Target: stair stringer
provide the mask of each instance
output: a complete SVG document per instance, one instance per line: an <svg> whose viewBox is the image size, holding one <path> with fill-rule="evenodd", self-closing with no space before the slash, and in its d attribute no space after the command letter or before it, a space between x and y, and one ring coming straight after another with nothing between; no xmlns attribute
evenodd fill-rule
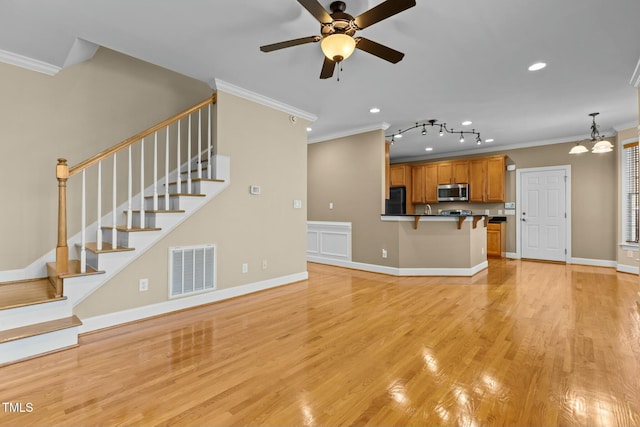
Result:
<svg viewBox="0 0 640 427"><path fill-rule="evenodd" d="M133 239L129 246L134 247L134 251L98 254L100 270L105 270L104 274L64 278L64 294L75 308L76 306L95 291L147 251L171 231L208 203L230 185L230 157L217 155L212 158L215 165L215 177L222 182L200 181L201 190L205 197L198 197L180 196L180 208L186 212L166 214L168 218L163 218L162 230L131 233L130 239Z"/></svg>

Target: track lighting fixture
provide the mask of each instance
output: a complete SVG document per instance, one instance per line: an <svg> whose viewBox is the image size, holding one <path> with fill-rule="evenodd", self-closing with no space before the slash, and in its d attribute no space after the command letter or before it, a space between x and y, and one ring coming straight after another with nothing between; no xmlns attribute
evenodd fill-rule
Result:
<svg viewBox="0 0 640 427"><path fill-rule="evenodd" d="M391 138L391 142L393 143L395 138L400 138L406 132L418 128L422 127L421 134L426 135L427 133L426 126L439 126L439 136L443 136L445 132L451 134L460 134L459 142L464 144L465 140L464 135L475 135L475 140L478 145L480 145L482 141L480 134L473 129L470 131L456 131L453 129L448 129L446 123L438 123L438 120L432 119L422 123L417 123L413 126L403 130L400 130L396 133L389 135L384 136L387 138Z"/></svg>

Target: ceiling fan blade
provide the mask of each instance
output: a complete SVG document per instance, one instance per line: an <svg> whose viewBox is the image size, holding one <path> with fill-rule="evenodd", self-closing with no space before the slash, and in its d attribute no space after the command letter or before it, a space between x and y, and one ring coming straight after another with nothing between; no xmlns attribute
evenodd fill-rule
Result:
<svg viewBox="0 0 640 427"><path fill-rule="evenodd" d="M362 37L359 37L355 39L356 41L356 48L364 51L376 56L389 62L396 63L403 59L404 53L398 51L378 43Z"/></svg>
<svg viewBox="0 0 640 427"><path fill-rule="evenodd" d="M363 29L385 19L416 5L416 0L386 0L386 1L361 14L354 20L355 24L359 29Z"/></svg>
<svg viewBox="0 0 640 427"><path fill-rule="evenodd" d="M321 79L324 79L331 78L333 75L336 63L325 56L320 76Z"/></svg>
<svg viewBox="0 0 640 427"><path fill-rule="evenodd" d="M316 0L298 0L299 3L321 23L332 23L332 18L323 6Z"/></svg>
<svg viewBox="0 0 640 427"><path fill-rule="evenodd" d="M320 36L311 36L290 40L277 43L261 46L260 49L263 52L269 52L281 49L295 46L308 43L321 41L322 37Z"/></svg>

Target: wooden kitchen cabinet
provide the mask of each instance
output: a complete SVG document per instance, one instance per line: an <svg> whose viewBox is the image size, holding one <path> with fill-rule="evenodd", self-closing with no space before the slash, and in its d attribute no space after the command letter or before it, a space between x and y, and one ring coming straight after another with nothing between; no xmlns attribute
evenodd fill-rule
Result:
<svg viewBox="0 0 640 427"><path fill-rule="evenodd" d="M409 185L409 181L411 177L411 166L404 164L396 164L390 166L390 186L393 187L401 186L405 186L405 187Z"/></svg>
<svg viewBox="0 0 640 427"><path fill-rule="evenodd" d="M425 176L425 197L426 203L438 203L437 184L438 186L438 168L436 164L428 164L424 166L425 170L424 172Z"/></svg>
<svg viewBox="0 0 640 427"><path fill-rule="evenodd" d="M487 257L502 257L505 252L506 254L506 243L505 222L498 223L489 223L487 226Z"/></svg>
<svg viewBox="0 0 640 427"><path fill-rule="evenodd" d="M436 163L423 165L413 166L412 171L412 198L411 200L413 204L437 203L437 175L438 171Z"/></svg>
<svg viewBox="0 0 640 427"><path fill-rule="evenodd" d="M469 160L469 202L486 202L486 186L487 164L487 160L483 158L478 159Z"/></svg>
<svg viewBox="0 0 640 427"><path fill-rule="evenodd" d="M425 188L425 176L426 166L422 165L418 166L412 166L412 187L411 202L414 204L421 204L426 203Z"/></svg>
<svg viewBox="0 0 640 427"><path fill-rule="evenodd" d="M505 164L506 160L505 156L491 156L483 158L473 159L469 161L469 202L505 202Z"/></svg>
<svg viewBox="0 0 640 427"><path fill-rule="evenodd" d="M452 184L469 183L469 163L466 159L462 161L442 162L438 163L437 180L438 184Z"/></svg>
<svg viewBox="0 0 640 427"><path fill-rule="evenodd" d="M506 156L493 156L486 158L487 163L486 182L486 202L505 202L505 180L506 174L505 170L506 164Z"/></svg>

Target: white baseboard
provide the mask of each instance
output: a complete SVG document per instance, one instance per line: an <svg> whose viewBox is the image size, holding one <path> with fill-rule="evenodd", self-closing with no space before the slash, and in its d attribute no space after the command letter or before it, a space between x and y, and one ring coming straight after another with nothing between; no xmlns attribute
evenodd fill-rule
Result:
<svg viewBox="0 0 640 427"><path fill-rule="evenodd" d="M617 268L616 266L617 271L627 273L636 274L640 274L640 268L635 266L631 266L622 264L617 264Z"/></svg>
<svg viewBox="0 0 640 427"><path fill-rule="evenodd" d="M570 259L572 264L576 264L593 266L602 267L617 267L616 261L610 260L589 259L585 258L578 258L574 257Z"/></svg>
<svg viewBox="0 0 640 427"><path fill-rule="evenodd" d="M177 299L103 315L82 319L83 325L80 326L79 333L85 333L147 318L176 311L240 296L267 289L285 285L308 279L308 273L307 271L253 283L215 291L208 293Z"/></svg>
<svg viewBox="0 0 640 427"><path fill-rule="evenodd" d="M506 252L506 258L515 259L520 259L520 257L517 253L511 252Z"/></svg>
<svg viewBox="0 0 640 427"><path fill-rule="evenodd" d="M371 264L318 257L308 256L307 260L311 262L360 270L397 276L472 276L488 267L488 260L470 268L400 268Z"/></svg>

